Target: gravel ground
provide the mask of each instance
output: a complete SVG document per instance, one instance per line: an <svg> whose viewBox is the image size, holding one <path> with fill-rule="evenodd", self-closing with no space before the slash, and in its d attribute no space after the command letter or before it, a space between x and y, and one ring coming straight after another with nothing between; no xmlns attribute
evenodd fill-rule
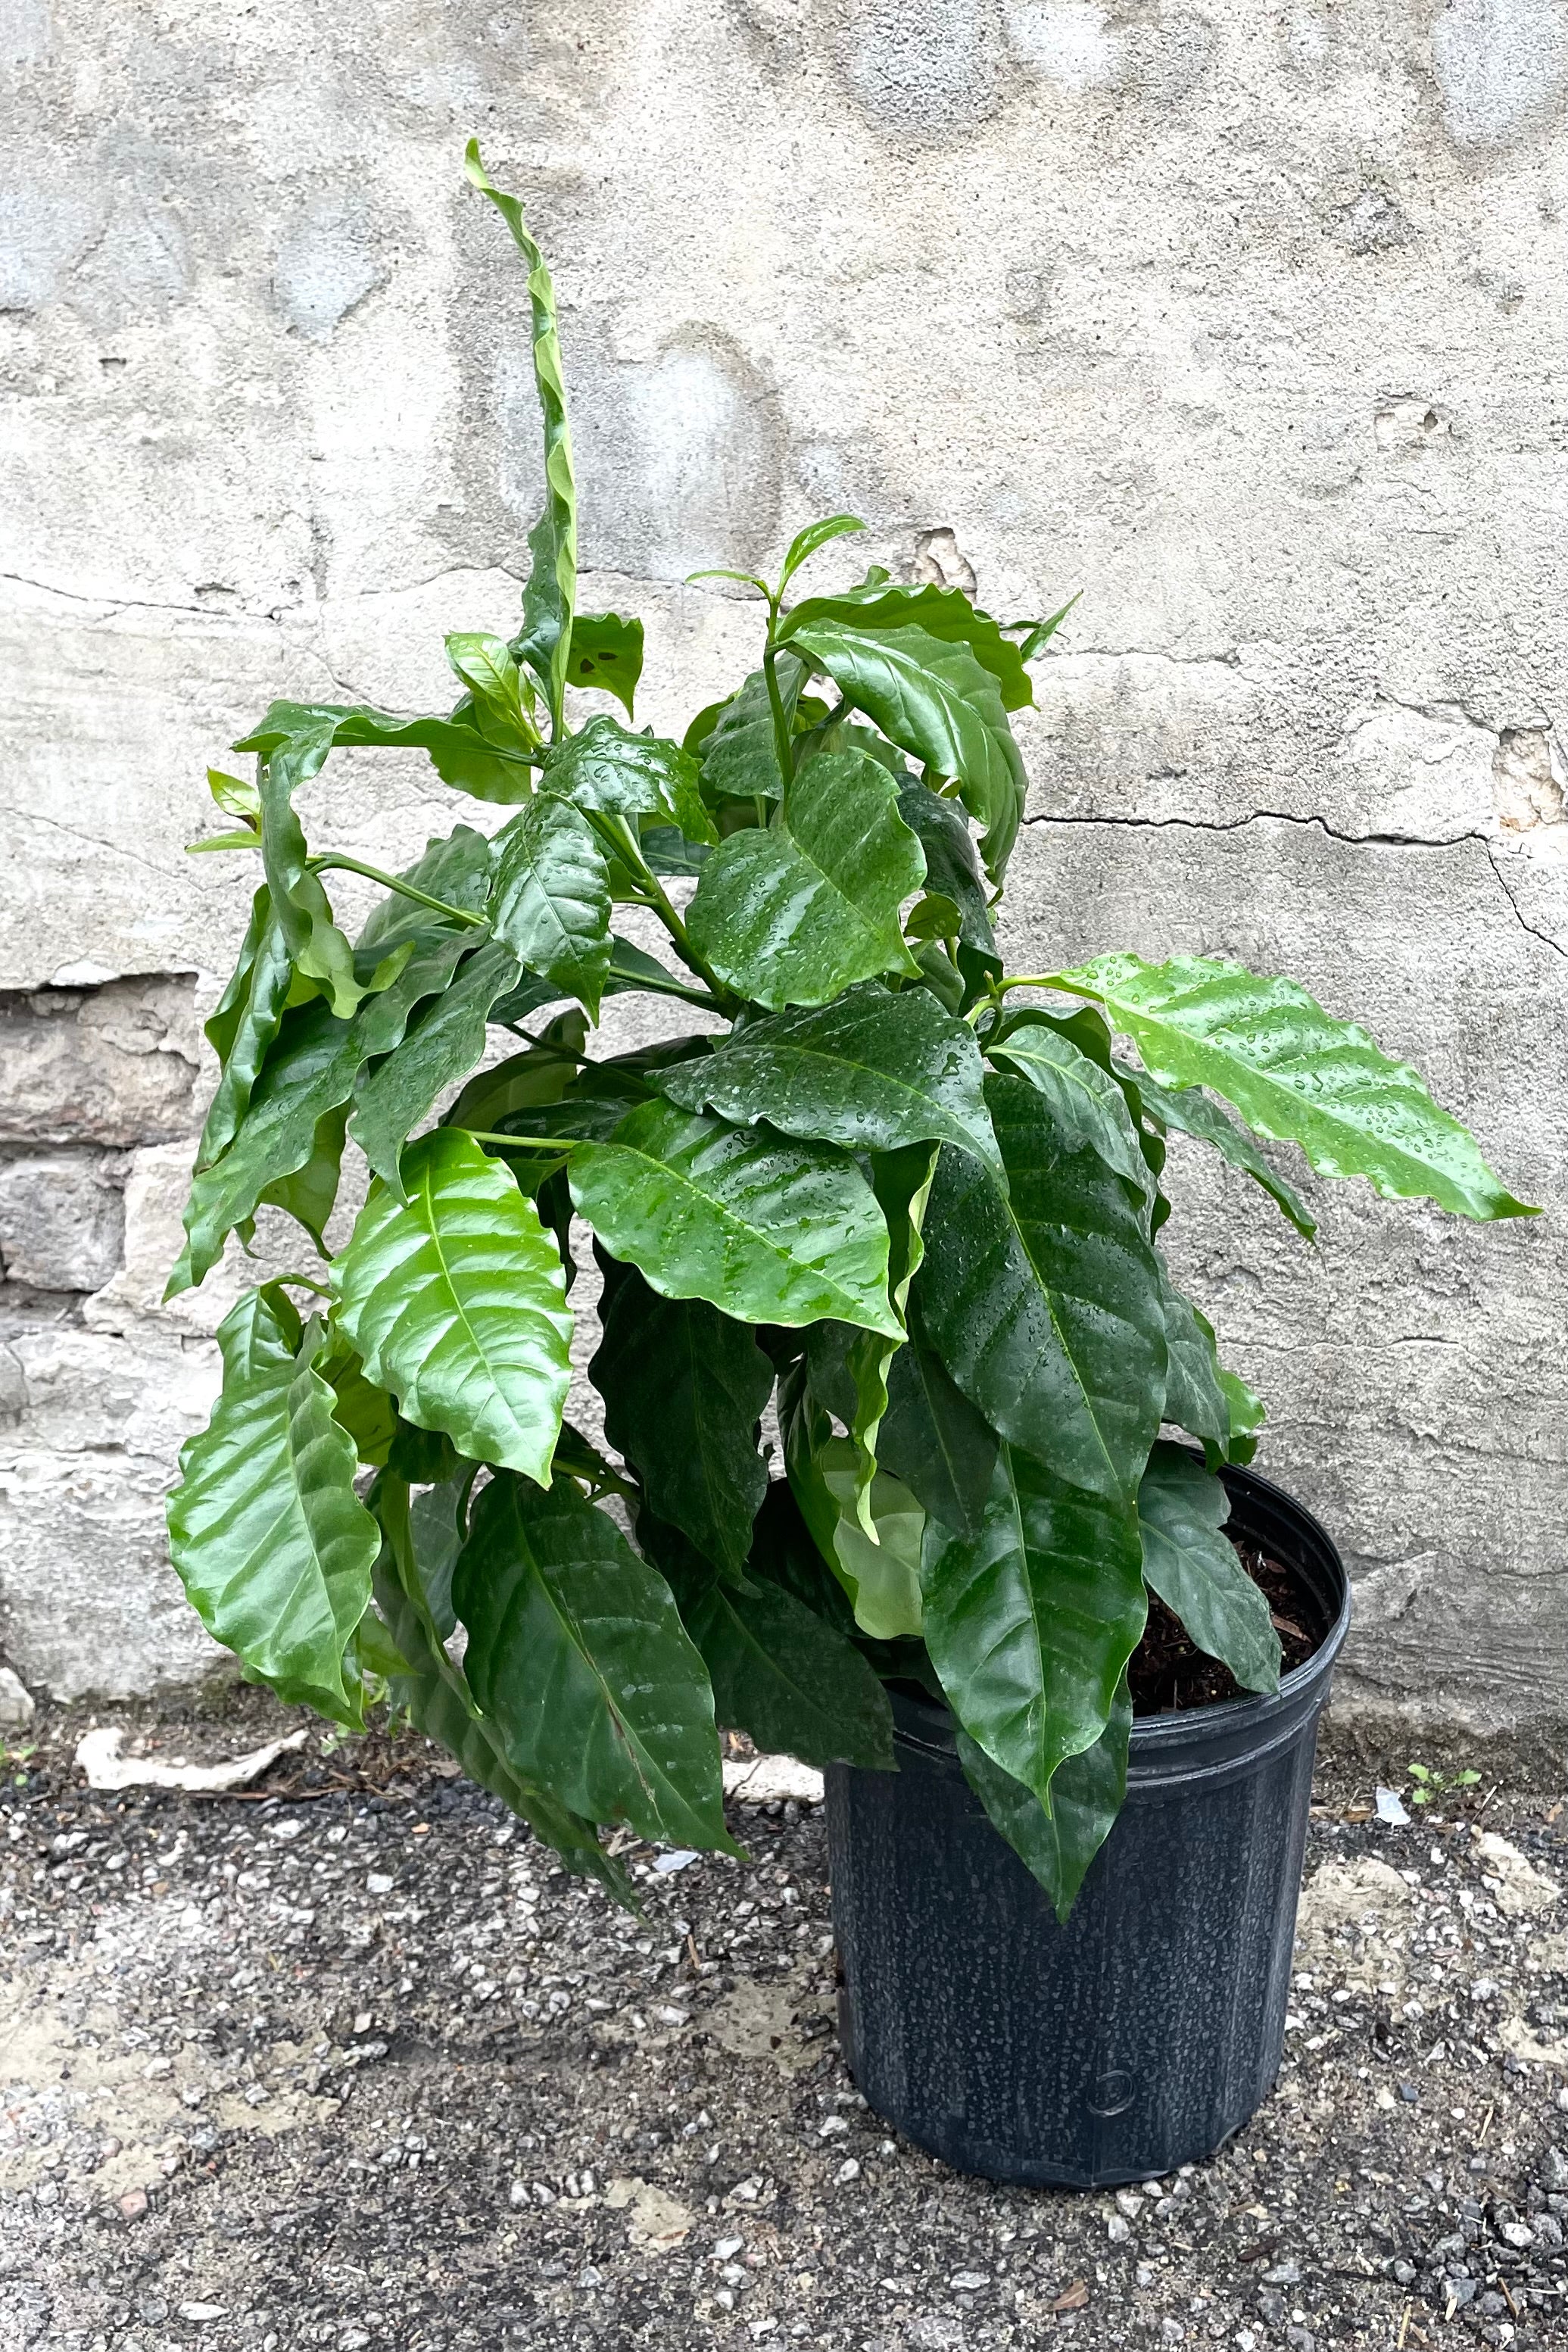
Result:
<svg viewBox="0 0 1568 2352"><path fill-rule="evenodd" d="M1217 2159L1137 2192L1008 2191L957 2176L885 2130L855 2095L836 2045L823 1830L814 1808L735 1811L748 1864L706 1857L664 1872L649 1849L627 1845L647 1909L634 1921L564 1875L497 1807L414 1740L312 1741L246 1798L87 1791L70 1760L84 1718L57 1717L5 1768L0 1852L0 2352L279 2352L279 2347L737 2347L786 2341L852 2352L977 2352L1037 2346L1426 2347L1444 2341L1568 2347L1568 1818L1550 1799L1479 1789L1393 1829L1366 1817L1370 1791L1325 1772L1313 1823L1286 2068L1265 2109ZM225 1721L132 1726L163 1755L231 1753L273 1732L278 1717L246 1694Z"/></svg>

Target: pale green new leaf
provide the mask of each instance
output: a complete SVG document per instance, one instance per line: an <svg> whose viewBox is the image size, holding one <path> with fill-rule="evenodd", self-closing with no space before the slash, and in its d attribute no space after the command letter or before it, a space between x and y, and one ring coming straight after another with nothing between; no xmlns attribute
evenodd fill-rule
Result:
<svg viewBox="0 0 1568 2352"><path fill-rule="evenodd" d="M334 1391L312 1365L309 1345L297 1357L298 1318L271 1287L246 1294L219 1328L225 1368L224 1388L206 1430L186 1442L181 1455L181 1478L167 1505L172 1559L213 1638L237 1653L249 1678L267 1683L282 1696L352 1726L361 1721L362 1698L345 1675L345 1651L371 1597L371 1569L379 1543L374 1523L354 1492L355 1444L333 1415Z"/></svg>
<svg viewBox="0 0 1568 2352"><path fill-rule="evenodd" d="M740 1129L657 1100L640 1106L622 1120L611 1140L579 1144L570 1164L571 1198L613 1256L638 1266L654 1289L668 1297L700 1297L747 1321L799 1327L829 1318L901 1336L887 1294L889 1234L874 1196L849 1157L829 1147L784 1139L766 1129Z"/></svg>
<svg viewBox="0 0 1568 2352"><path fill-rule="evenodd" d="M1124 1675L1103 1732L1092 1746L1063 1760L1051 1781L1051 1809L1049 1813L1029 1789L999 1768L959 1727L955 1742L962 1769L997 1829L1018 1853L1051 1900L1058 1920L1066 1923L1090 1865L1113 1825L1124 1798L1133 1708Z"/></svg>
<svg viewBox="0 0 1568 2352"><path fill-rule="evenodd" d="M825 1419L803 1409L792 1413L785 1428L786 1461L789 1483L813 1540L848 1594L860 1629L874 1639L894 1640L921 1633L923 1614L920 1565L925 1515L912 1494L885 1470L876 1470L868 1495L872 1533L863 1526L860 1453L852 1439L826 1433Z"/></svg>
<svg viewBox="0 0 1568 2352"><path fill-rule="evenodd" d="M634 1552L612 1519L562 1476L544 1494L503 1471L479 1494L454 1582L454 1604L469 1634L464 1665L480 1706L500 1730L508 1763L580 1816L600 1822L624 1820L643 1837L736 1853L723 1820L720 1759L710 1684L700 1654L683 1628L671 1590L655 1570Z"/></svg>
<svg viewBox="0 0 1568 2352"><path fill-rule="evenodd" d="M577 997L595 1020L609 969L611 887L605 856L581 812L551 791L537 796L498 835L491 917L493 932L511 948L525 969L538 973L561 993Z"/></svg>
<svg viewBox="0 0 1568 2352"><path fill-rule="evenodd" d="M1505 1192L1466 1129L1434 1102L1416 1070L1384 1055L1362 1028L1332 1017L1293 980L1254 975L1238 964L1189 956L1155 966L1130 953L1105 956L1058 976L1051 983L1103 1003L1162 1087L1207 1086L1224 1097L1261 1136L1299 1143L1319 1174L1366 1177L1385 1198L1428 1197L1456 1213L1481 1220L1537 1213Z"/></svg>
<svg viewBox="0 0 1568 2352"><path fill-rule="evenodd" d="M896 744L926 765L936 776L956 778L966 804L984 828L982 853L992 880L1000 880L1022 817L1027 780L997 681L963 643L946 643L915 625L873 630L839 621L823 621L799 626L790 641Z"/></svg>
<svg viewBox="0 0 1568 2352"><path fill-rule="evenodd" d="M883 769L861 752L810 760L787 788L779 814L768 827L733 833L706 862L686 919L691 945L710 969L742 995L770 1009L825 1003L852 984L886 971L913 972L917 969L902 937L898 911L925 878L924 853L897 812L897 787Z"/></svg>
<svg viewBox="0 0 1568 2352"><path fill-rule="evenodd" d="M954 1712L971 1738L1050 1810L1052 1777L1062 1761L1095 1745L1109 1723L1127 1663L1142 1635L1147 1612L1136 1505L1083 1492L1017 1449L1002 1446L980 1532L970 1539L929 1524L922 1565L925 1643Z"/></svg>
<svg viewBox="0 0 1568 2352"><path fill-rule="evenodd" d="M450 667L468 691L473 725L491 745L507 751L532 751L539 740L528 713L532 700L532 687L526 688L511 648L501 639L486 632L457 632L447 635L444 644Z"/></svg>
<svg viewBox="0 0 1568 2352"><path fill-rule="evenodd" d="M790 542L780 573L778 592L780 596L793 576L814 553L837 538L861 532L867 527L860 519L846 512L819 520L802 529Z"/></svg>
<svg viewBox="0 0 1568 2352"><path fill-rule="evenodd" d="M445 1433L468 1458L508 1466L547 1486L570 1379L570 1318L559 1248L506 1167L456 1130L440 1128L404 1150L405 1202L377 1183L359 1216L349 1246L333 1269L338 1298L336 1319L357 1349L370 1378L394 1394L406 1419Z"/></svg>
<svg viewBox="0 0 1568 2352"><path fill-rule="evenodd" d="M1220 1480L1198 1465L1185 1448L1162 1442L1155 1447L1138 1493L1145 1580L1180 1621L1197 1647L1225 1664L1243 1690L1271 1692L1278 1687L1282 1653L1267 1597L1243 1568L1234 1547L1221 1531L1229 1517L1229 1499Z"/></svg>

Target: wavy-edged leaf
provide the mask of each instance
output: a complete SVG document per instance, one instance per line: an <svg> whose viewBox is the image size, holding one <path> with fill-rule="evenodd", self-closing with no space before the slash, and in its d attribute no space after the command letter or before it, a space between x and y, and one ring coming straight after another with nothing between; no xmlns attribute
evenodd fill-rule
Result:
<svg viewBox="0 0 1568 2352"><path fill-rule="evenodd" d="M495 186L482 164L477 140L469 140L465 157L468 179L499 211L526 262L532 318L532 360L544 430L546 504L528 538L533 564L524 595L522 630L511 647L519 660L527 660L546 688L553 735L559 737L574 618L577 578L577 518L575 488L553 283L538 246L528 232L520 202Z"/></svg>
<svg viewBox="0 0 1568 2352"><path fill-rule="evenodd" d="M459 824L448 835L429 838L422 856L398 876L399 879L467 913L483 913L487 901L492 879L493 850L489 838L474 828ZM358 952L383 957L407 939L419 942L434 933L458 929L430 909L401 895L390 892L376 904L359 936ZM458 932L472 945L474 934Z"/></svg>
<svg viewBox="0 0 1568 2352"><path fill-rule="evenodd" d="M773 824L732 834L705 864L686 919L693 949L720 978L745 996L775 1011L790 1004L822 1005L851 984L883 972L915 971L899 925L899 908L925 877L924 852L897 813L897 788L883 768L860 752L810 760L789 784Z"/></svg>
<svg viewBox="0 0 1568 2352"><path fill-rule="evenodd" d="M1051 1898L1059 1921L1065 1925L1091 1864L1114 1824L1125 1795L1128 1748L1134 1713L1124 1675L1104 1730L1093 1745L1061 1763L1051 1784L1051 1811L1049 1814L1029 1789L1002 1769L959 1727L955 1742L962 1769L992 1821Z"/></svg>
<svg viewBox="0 0 1568 2352"><path fill-rule="evenodd" d="M988 872L999 882L1022 818L1027 780L997 682L964 644L948 644L913 625L874 631L835 620L799 626L791 642L894 741L937 775L956 780L966 805L985 829L981 848Z"/></svg>
<svg viewBox="0 0 1568 2352"><path fill-rule="evenodd" d="M862 1496L860 1454L851 1438L835 1436L810 1392L790 1381L781 1394L780 1415L789 1482L802 1519L823 1559L845 1590L859 1629L880 1641L919 1635L923 1611L920 1566L925 1515L913 1495L884 1469L874 1473L868 1496ZM868 1503L873 1531L868 1533L862 1516Z"/></svg>
<svg viewBox="0 0 1568 2352"><path fill-rule="evenodd" d="M1153 1181L1124 1089L1110 1072L1082 1051L1047 1015L1010 1023L1001 1038L987 1045L988 1058L1029 1081L1048 1105L1052 1121L1066 1150L1092 1150L1145 1201L1153 1195Z"/></svg>
<svg viewBox="0 0 1568 2352"><path fill-rule="evenodd" d="M1178 1619L1197 1648L1224 1664L1245 1691L1271 1692L1278 1688L1282 1653L1267 1597L1244 1570L1234 1548L1221 1531L1229 1517L1229 1498L1220 1480L1197 1464L1184 1447L1162 1442L1155 1447L1138 1495L1145 1580Z"/></svg>
<svg viewBox="0 0 1568 2352"><path fill-rule="evenodd" d="M956 908L958 919L956 961L969 987L979 992L989 976L999 980L1004 969L991 923L988 900L968 822L962 805L936 793L918 780L906 778L899 785L899 809L903 819L919 837L926 860L926 891L942 896Z"/></svg>
<svg viewBox="0 0 1568 2352"><path fill-rule="evenodd" d="M1146 1605L1136 1505L1083 1492L1014 1447L1000 1448L982 1527L975 1538L960 1538L930 1522L922 1566L926 1644L954 1712L973 1741L1050 1809L1052 1777L1062 1761L1093 1746L1106 1730L1127 1663L1144 1631Z"/></svg>
<svg viewBox="0 0 1568 2352"><path fill-rule="evenodd" d="M1253 1137L1197 1087L1166 1087L1145 1072L1127 1072L1124 1076L1135 1087L1145 1110L1167 1128L1173 1128L1209 1143L1232 1165L1249 1175L1267 1192L1306 1241L1314 1241L1318 1226L1292 1186L1274 1169Z"/></svg>
<svg viewBox="0 0 1568 2352"><path fill-rule="evenodd" d="M345 1675L345 1651L371 1598L371 1569L379 1543L374 1523L354 1492L354 1443L333 1415L333 1390L313 1365L309 1341L297 1357L298 1319L271 1286L246 1294L219 1328L225 1384L207 1427L182 1448L180 1481L167 1505L172 1559L193 1605L214 1638L237 1654L249 1678L268 1684L283 1696L355 1727L362 1720L362 1697Z"/></svg>
<svg viewBox="0 0 1568 2352"><path fill-rule="evenodd" d="M575 1872L593 1878L627 1908L636 1907L625 1872L600 1845L592 1822L572 1813L543 1790L520 1778L507 1761L498 1727L479 1713L462 1670L445 1654L444 1630L432 1613L423 1563L418 1557L418 1497L411 1508L405 1486L384 1479L372 1490L371 1504L384 1538L373 1570L375 1599L404 1662L405 1671L392 1677L392 1699L419 1730L451 1752L469 1778L501 1799Z"/></svg>
<svg viewBox="0 0 1568 2352"><path fill-rule="evenodd" d="M1020 652L990 615L977 607L960 589L930 583L903 584L874 578L850 589L804 600L785 616L779 630L780 642L789 643L798 633L823 623L844 623L854 628L881 632L915 625L939 643L965 646L978 665L995 679L1004 708L1010 711L1032 703L1032 686Z"/></svg>
<svg viewBox="0 0 1568 2352"><path fill-rule="evenodd" d="M1239 964L1189 956L1155 966L1128 952L1103 957L1053 978L1052 984L1102 1003L1134 1045L1153 1077L1169 1088L1206 1086L1229 1101L1257 1132L1272 1139L1298 1142L1319 1174L1366 1177L1385 1198L1428 1197L1455 1213L1480 1220L1538 1213L1506 1192L1466 1129L1435 1103L1416 1070L1384 1055L1364 1029L1332 1017L1293 980L1255 975Z"/></svg>
<svg viewBox="0 0 1568 2352"><path fill-rule="evenodd" d="M437 1129L403 1152L404 1203L381 1184L373 1187L335 1272L338 1323L354 1345L371 1379L394 1394L406 1419L446 1434L469 1459L507 1465L547 1486L570 1379L570 1318L559 1248L504 1165L456 1130Z"/></svg>
<svg viewBox="0 0 1568 2352"><path fill-rule="evenodd" d="M632 819L653 818L679 828L687 838L712 844L718 838L701 798L699 763L678 744L648 732L634 732L602 712L553 750L545 771L545 788L569 799L576 805Z"/></svg>
<svg viewBox="0 0 1568 2352"><path fill-rule="evenodd" d="M926 1261L916 1288L925 1328L954 1380L998 1433L1093 1494L1131 1502L1162 1414L1167 1370L1159 1267L1128 1186L1092 1150L1068 1150L1044 1097L1020 1077L993 1074L984 1089L1011 1188L1006 1200L979 1163L943 1148L926 1224Z"/></svg>
<svg viewBox="0 0 1568 2352"><path fill-rule="evenodd" d="M286 1013L253 1087L245 1120L234 1142L214 1166L195 1173L184 1214L187 1243L166 1289L166 1297L201 1282L220 1258L229 1234L246 1230L268 1188L305 1169L317 1151L319 1124L350 1099L362 1053L356 1024L336 1019L319 998Z"/></svg>
<svg viewBox="0 0 1568 2352"><path fill-rule="evenodd" d="M612 613L591 614L578 613L573 617L566 676L569 684L584 688L598 688L615 696L632 718L635 690L643 667L644 631L641 619Z"/></svg>
<svg viewBox="0 0 1568 2352"><path fill-rule="evenodd" d="M603 1339L590 1365L590 1376L605 1402L605 1434L638 1472L653 1515L680 1530L710 1561L737 1577L750 1549L753 1521L768 1479L758 1444L758 1423L773 1388L773 1369L747 1328L701 1299L662 1297L634 1269L626 1268L601 1312Z"/></svg>
<svg viewBox="0 0 1568 2352"><path fill-rule="evenodd" d="M259 1193L257 1204L276 1205L302 1226L321 1255L329 1254L324 1233L337 1202L348 1113L344 1105L326 1113L317 1123L308 1154L298 1168L272 1181Z"/></svg>
<svg viewBox="0 0 1568 2352"><path fill-rule="evenodd" d="M886 1151L923 1141L945 1141L981 1158L1006 1181L982 1091L983 1068L971 1028L946 1014L925 990L894 992L870 982L821 1009L792 1010L749 1024L723 1041L714 1053L682 1066L663 1081L665 1094L689 1109L707 1106L736 1124L764 1118L783 1132L833 1142L857 1151Z"/></svg>
<svg viewBox="0 0 1568 2352"><path fill-rule="evenodd" d="M254 894L250 919L235 969L204 1030L220 1062L220 1076L204 1125L195 1164L201 1169L214 1165L232 1142L245 1118L254 1084L267 1053L277 1033L294 971L284 930L273 908L269 888L263 883Z"/></svg>
<svg viewBox="0 0 1568 2352"><path fill-rule="evenodd" d="M454 1604L469 1634L465 1666L479 1705L499 1727L509 1764L576 1813L597 1822L624 1820L643 1837L736 1853L724 1823L719 1750L707 1673L662 1575L633 1551L610 1517L561 1476L544 1493L503 1472L478 1495L454 1581Z"/></svg>
<svg viewBox="0 0 1568 2352"><path fill-rule="evenodd" d="M746 1321L800 1326L829 1318L901 1336L887 1297L888 1234L878 1202L850 1159L830 1147L784 1139L765 1129L745 1129L655 1100L627 1115L610 1141L580 1145L570 1164L573 1202L614 1257L636 1265L665 1297L701 1297Z"/></svg>
<svg viewBox="0 0 1568 2352"><path fill-rule="evenodd" d="M484 1055L487 1022L494 1004L516 984L518 964L509 947L492 940L472 953L443 992L435 998L400 1043L361 1085L351 1120L352 1134L372 1168L397 1197L402 1183L400 1157L405 1140L447 1087L469 1072Z"/></svg>
<svg viewBox="0 0 1568 2352"><path fill-rule="evenodd" d="M763 670L751 673L729 701L718 707L714 722L702 740L702 783L705 799L711 807L724 801L779 800L784 782L779 765L771 706ZM791 726L807 674L807 665L791 653L781 653L776 659L776 677L787 725ZM685 749L695 750L695 721L685 740Z"/></svg>
<svg viewBox="0 0 1568 2352"><path fill-rule="evenodd" d="M610 963L610 885L605 856L580 811L554 792L538 794L498 835L491 927L526 969L536 971L561 993L577 997L595 1020Z"/></svg>
<svg viewBox="0 0 1568 2352"><path fill-rule="evenodd" d="M894 1769L890 1705L875 1672L852 1643L782 1585L771 1580L726 1581L679 1537L643 1514L638 1520L639 1538L673 1587L686 1630L703 1655L711 1680L717 1722L747 1734L763 1753L785 1753L819 1769L837 1760L868 1769Z"/></svg>

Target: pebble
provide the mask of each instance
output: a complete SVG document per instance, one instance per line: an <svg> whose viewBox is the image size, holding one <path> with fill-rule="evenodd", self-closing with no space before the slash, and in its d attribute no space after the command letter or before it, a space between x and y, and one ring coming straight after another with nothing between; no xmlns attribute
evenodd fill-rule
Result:
<svg viewBox="0 0 1568 2352"><path fill-rule="evenodd" d="M128 2221L141 2218L148 2211L149 2200L146 2189L137 2188L125 2192L118 2201L118 2209L121 2218Z"/></svg>

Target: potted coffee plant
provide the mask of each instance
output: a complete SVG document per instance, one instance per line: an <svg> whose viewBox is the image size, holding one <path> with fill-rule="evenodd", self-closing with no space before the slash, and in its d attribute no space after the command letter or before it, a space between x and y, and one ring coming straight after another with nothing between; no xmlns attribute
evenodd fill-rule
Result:
<svg viewBox="0 0 1568 2352"><path fill-rule="evenodd" d="M1194 956L1155 965L1118 950L1065 970L1006 973L990 923L1026 794L1009 719L1060 618L999 625L957 590L889 579L786 602L807 560L857 523L841 515L802 531L759 598L759 666L674 742L634 729L641 624L575 608L577 509L551 279L517 205L469 152L469 175L504 217L528 266L547 482L517 635L446 639L461 697L444 716L278 701L243 742L256 778L212 778L232 828L196 847L255 851L263 871L237 966L207 1029L220 1063L171 1290L199 1283L267 1202L288 1212L323 1254L346 1136L370 1163L369 1196L329 1264L250 1289L222 1323L223 1392L169 1503L172 1555L193 1603L251 1678L350 1727L385 1693L576 1870L631 1899L601 1828L727 1853L717 1724L827 1768L847 2054L872 2104L955 2163L1019 2180L1127 2178L1204 2152L1251 2111L1277 2063L1315 1725L1347 1607L1334 1548L1306 1514L1245 1467L1264 1412L1161 1260L1166 1130L1197 1136L1254 1178L1304 1235L1312 1220L1256 1138L1299 1143L1314 1169L1482 1220L1524 1213L1416 1076L1290 982ZM456 824L401 875L308 849L299 803L335 746L416 746L491 822ZM592 1363L608 1451L568 1420L575 1232L587 1227L604 1278ZM693 1011L692 1033L629 1053L589 1050L604 998L639 990ZM338 925L328 878L344 867L383 887L356 940ZM620 907L655 919L663 956L619 936ZM623 718L571 703L584 687L619 698Z"/></svg>

